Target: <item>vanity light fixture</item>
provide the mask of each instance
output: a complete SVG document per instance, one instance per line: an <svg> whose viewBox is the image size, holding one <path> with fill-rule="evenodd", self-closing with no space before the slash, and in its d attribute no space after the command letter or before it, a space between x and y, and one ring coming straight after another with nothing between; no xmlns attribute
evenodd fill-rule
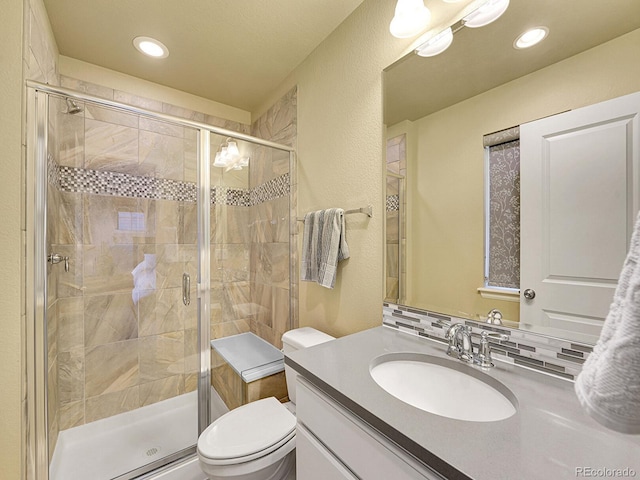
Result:
<svg viewBox="0 0 640 480"><path fill-rule="evenodd" d="M448 28L439 33L421 45L417 47L416 54L423 57L429 57L437 55L445 51L451 44L453 40L453 31L451 27Z"/></svg>
<svg viewBox="0 0 640 480"><path fill-rule="evenodd" d="M509 0L489 0L481 6L462 19L465 27L476 28L482 27L487 25L498 19L507 9L509 5Z"/></svg>
<svg viewBox="0 0 640 480"><path fill-rule="evenodd" d="M146 55L155 58L165 58L169 56L169 51L167 47L161 42L157 40L150 37L140 36L134 38L133 44L137 50Z"/></svg>
<svg viewBox="0 0 640 480"><path fill-rule="evenodd" d="M226 141L221 144L215 156L213 166L221 168L226 168L226 171L233 170L239 170L249 165L249 157L242 157L240 153L236 142L229 137Z"/></svg>
<svg viewBox="0 0 640 480"><path fill-rule="evenodd" d="M548 35L549 31L547 27L540 26L528 30L521 34L514 42L514 47L517 49L523 49L531 47L537 44L543 40Z"/></svg>
<svg viewBox="0 0 640 480"><path fill-rule="evenodd" d="M395 9L395 14L390 24L390 33L397 38L409 38L419 33L427 27L431 18L431 13L422 0L398 0Z"/></svg>

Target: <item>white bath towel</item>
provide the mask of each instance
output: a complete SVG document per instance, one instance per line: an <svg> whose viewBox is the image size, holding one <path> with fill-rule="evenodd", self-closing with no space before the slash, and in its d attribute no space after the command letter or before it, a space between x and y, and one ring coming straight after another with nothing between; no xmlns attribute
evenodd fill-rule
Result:
<svg viewBox="0 0 640 480"><path fill-rule="evenodd" d="M304 220L304 227L301 266L301 280L315 282L327 288L334 288L338 262L349 257L349 250L346 241L346 230L343 209L334 208L307 213Z"/></svg>
<svg viewBox="0 0 640 480"><path fill-rule="evenodd" d="M629 251L622 270L611 307L606 319L599 339L576 380L575 390L579 400L586 412L603 425L618 432L633 434L640 434L640 247L640 216L639 214L634 230Z"/></svg>

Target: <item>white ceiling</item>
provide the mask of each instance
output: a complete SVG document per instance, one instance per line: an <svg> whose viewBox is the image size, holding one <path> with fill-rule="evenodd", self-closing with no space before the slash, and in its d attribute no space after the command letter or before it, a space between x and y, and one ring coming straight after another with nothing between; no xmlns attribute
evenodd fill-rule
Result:
<svg viewBox="0 0 640 480"><path fill-rule="evenodd" d="M423 58L411 53L385 71L385 123L390 126L405 119L415 120L581 52L636 29L640 28L640 0L511 0L508 10L495 22L485 27L475 29L463 28L455 34L453 43L443 54L429 58ZM550 34L541 44L526 50L516 50L512 45L517 36L528 28L541 25L547 26Z"/></svg>
<svg viewBox="0 0 640 480"><path fill-rule="evenodd" d="M324 39L360 5L362 0L64 0L44 0L60 54L249 111L253 111ZM158 39L170 49L170 56L165 59L153 59L144 56L133 47L132 41L135 36L148 36Z"/></svg>

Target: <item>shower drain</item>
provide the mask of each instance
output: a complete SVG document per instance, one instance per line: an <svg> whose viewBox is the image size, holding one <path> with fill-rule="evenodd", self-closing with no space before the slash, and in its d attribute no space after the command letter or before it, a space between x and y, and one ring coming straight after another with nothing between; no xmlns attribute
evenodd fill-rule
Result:
<svg viewBox="0 0 640 480"><path fill-rule="evenodd" d="M160 451L161 449L158 445L157 447L153 447L147 450L146 454L149 458L150 457L157 455Z"/></svg>

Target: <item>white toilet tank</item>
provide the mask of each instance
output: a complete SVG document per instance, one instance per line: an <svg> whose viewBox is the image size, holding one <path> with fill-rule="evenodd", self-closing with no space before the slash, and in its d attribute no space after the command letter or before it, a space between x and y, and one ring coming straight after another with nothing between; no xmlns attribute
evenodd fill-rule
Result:
<svg viewBox="0 0 640 480"><path fill-rule="evenodd" d="M285 332L282 337L283 349L283 353L286 355L294 351L323 343L336 338L310 327L303 327ZM285 375L289 398L294 405L296 401L295 391L298 374L292 369L285 365Z"/></svg>

